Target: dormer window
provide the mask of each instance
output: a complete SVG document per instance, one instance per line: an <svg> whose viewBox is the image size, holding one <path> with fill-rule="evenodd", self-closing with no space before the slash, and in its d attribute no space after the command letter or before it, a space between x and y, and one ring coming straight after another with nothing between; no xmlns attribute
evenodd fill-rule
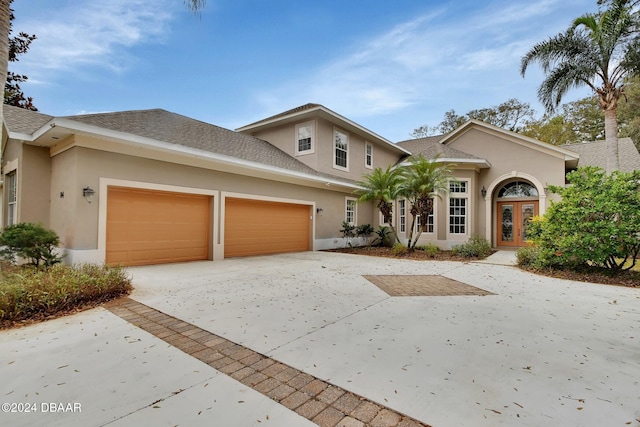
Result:
<svg viewBox="0 0 640 427"><path fill-rule="evenodd" d="M296 155L309 154L314 152L314 122L307 122L296 125L295 131L296 137L296 144L295 151Z"/></svg>

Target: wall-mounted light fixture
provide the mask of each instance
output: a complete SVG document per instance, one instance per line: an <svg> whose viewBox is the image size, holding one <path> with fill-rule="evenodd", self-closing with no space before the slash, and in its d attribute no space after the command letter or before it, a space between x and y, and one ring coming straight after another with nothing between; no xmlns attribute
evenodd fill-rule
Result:
<svg viewBox="0 0 640 427"><path fill-rule="evenodd" d="M84 187L82 191L83 196L87 201L88 203L92 203L95 192L90 186L86 186L88 187Z"/></svg>
<svg viewBox="0 0 640 427"><path fill-rule="evenodd" d="M319 216L322 216L323 212L323 209L322 208L318 208L317 207L316 212Z"/></svg>
<svg viewBox="0 0 640 427"><path fill-rule="evenodd" d="M484 186L484 184L481 190L481 194L483 198L486 197L487 191Z"/></svg>

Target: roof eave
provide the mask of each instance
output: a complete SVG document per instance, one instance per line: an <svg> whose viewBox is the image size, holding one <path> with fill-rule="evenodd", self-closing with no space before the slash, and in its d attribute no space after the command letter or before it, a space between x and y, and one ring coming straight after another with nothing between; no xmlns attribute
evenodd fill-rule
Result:
<svg viewBox="0 0 640 427"><path fill-rule="evenodd" d="M251 175L257 173L289 178L296 181L319 184L349 191L356 189L356 185L338 180L304 173L276 167L257 162L241 159L196 148L183 146L119 131L112 130L67 119L57 118L47 123L32 135L24 134L14 134L9 137L29 142L44 141L38 145L51 147L60 140L54 140L50 143L45 144L48 131L69 134L84 134L93 135L117 141L125 144L141 146L154 150L179 154L189 157L203 159L213 164L222 164L243 169L246 175Z"/></svg>

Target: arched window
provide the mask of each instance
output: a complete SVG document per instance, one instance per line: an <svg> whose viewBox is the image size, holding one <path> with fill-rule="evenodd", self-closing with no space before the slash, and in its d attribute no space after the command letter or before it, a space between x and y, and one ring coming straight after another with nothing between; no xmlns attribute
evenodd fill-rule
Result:
<svg viewBox="0 0 640 427"><path fill-rule="evenodd" d="M518 181L514 181L507 184L500 189L498 193L498 198L508 198L531 197L538 197L538 192L536 188L532 185L526 182Z"/></svg>

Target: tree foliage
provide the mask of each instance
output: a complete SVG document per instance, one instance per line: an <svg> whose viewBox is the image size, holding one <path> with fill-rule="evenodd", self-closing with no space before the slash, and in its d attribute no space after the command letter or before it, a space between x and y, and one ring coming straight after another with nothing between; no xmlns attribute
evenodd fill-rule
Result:
<svg viewBox="0 0 640 427"><path fill-rule="evenodd" d="M369 174L364 175L362 180L357 185L361 188L356 191L359 202L366 202L373 201L378 209L383 216L384 222L389 224L395 239L399 240L396 229L393 225L393 203L398 197L402 180L401 172L399 168L388 166L385 171L380 168L376 168Z"/></svg>
<svg viewBox="0 0 640 427"><path fill-rule="evenodd" d="M33 101L32 97L26 97L20 85L28 80L27 76L23 74L18 74L11 71L7 71L7 78L5 84L4 99L4 103L10 105L34 111L38 109L33 105ZM8 46L9 50L8 60L10 63L19 61L19 56L26 53L29 49L30 45L37 37L24 32L21 32L16 35L9 38ZM12 27L12 22L15 17L11 8L10 10L10 32Z"/></svg>
<svg viewBox="0 0 640 427"><path fill-rule="evenodd" d="M589 87L597 97L599 107L604 111L605 121L605 135L607 143L607 168L609 172L619 169L617 107L619 100L624 96L624 82L626 78L640 73L640 34L637 30L640 22L631 0L611 0L605 2L606 8L600 8L597 13L583 15L575 19L567 30L533 46L521 59L521 73L524 77L529 64L538 63L546 75L538 90L538 98L548 112L553 112L567 93L572 89L578 87Z"/></svg>
<svg viewBox="0 0 640 427"><path fill-rule="evenodd" d="M410 157L404 165L397 167L389 167L385 170L378 168L374 169L370 174L366 174L357 185L361 188L355 191L359 202L366 202L373 201L389 226L397 243L401 241L393 224L393 210L394 202L399 199L407 199L409 206L409 210L413 218L409 233L408 245L410 249L414 249L423 230L426 225L426 220L414 236L415 225L418 217L426 218L433 213L433 198L438 197L447 190L448 181L451 176L451 170L449 166L434 159L426 159L423 155ZM343 224L343 229L347 228Z"/></svg>
<svg viewBox="0 0 640 427"><path fill-rule="evenodd" d="M538 249L539 266L557 266L578 269L586 265L592 265L614 270L624 270L634 268L640 252L640 171L629 173L615 171L609 175L601 169L593 167L585 167L567 174L567 179L571 185L564 187L551 186L549 190L562 196L561 201L552 204L543 217L535 217L528 230L528 234Z"/></svg>
<svg viewBox="0 0 640 427"><path fill-rule="evenodd" d="M399 190L398 195L408 200L409 210L412 215L412 223L409 229L408 246L410 250L415 249L421 234L426 228L426 218L433 213L434 201L434 197L439 197L448 190L448 182L451 177L451 171L450 166L439 162L437 157L433 159L428 159L421 155L410 157L408 165L402 168L402 180ZM418 217L423 218L421 226L414 235L414 231L416 228L416 222Z"/></svg>
<svg viewBox="0 0 640 427"><path fill-rule="evenodd" d="M42 266L49 267L62 261L62 257L57 254L56 250L60 243L58 235L54 231L46 229L40 225L31 223L19 223L6 227L0 234L0 257L5 260L11 263L16 263L19 258L24 258L32 265L38 267Z"/></svg>
<svg viewBox="0 0 640 427"><path fill-rule="evenodd" d="M439 134L446 134L456 129L471 119L479 120L489 124L513 131L521 131L529 120L533 120L536 111L528 103L524 103L514 98L512 98L496 106L472 110L463 115L458 115L453 109L446 112L441 122L436 126L424 125L418 128L414 129L410 135L415 138L419 138Z"/></svg>

